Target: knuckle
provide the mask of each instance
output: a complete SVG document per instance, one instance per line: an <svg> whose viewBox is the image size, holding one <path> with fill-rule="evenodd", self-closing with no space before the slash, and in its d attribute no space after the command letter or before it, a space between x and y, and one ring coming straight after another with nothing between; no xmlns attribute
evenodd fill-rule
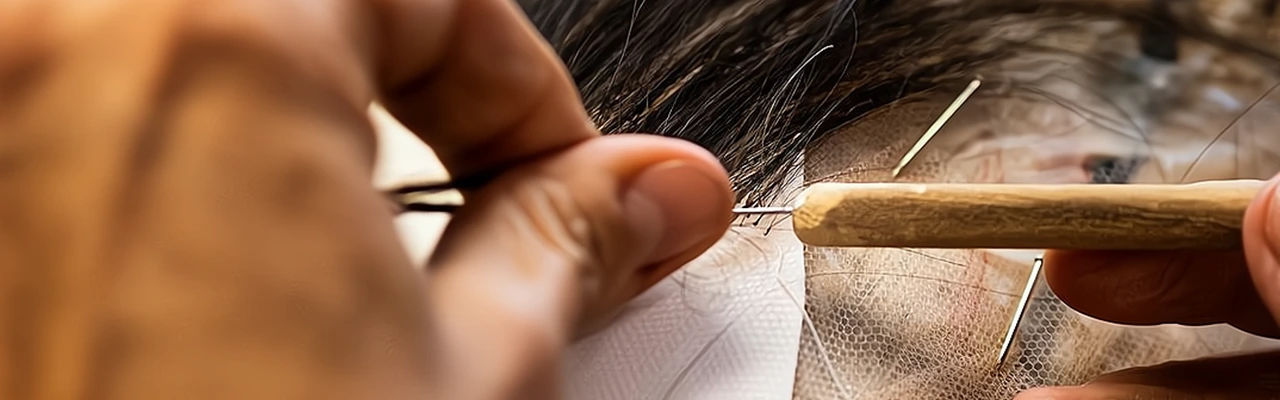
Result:
<svg viewBox="0 0 1280 400"><path fill-rule="evenodd" d="M227 0L210 2L192 2L190 9L182 15L178 38L183 48L193 48L239 59L257 59L279 64L284 67L305 67L300 70L333 68L335 60L324 55L335 54L345 56L357 55L355 38L362 26L357 16L364 14L356 2L336 0L257 1L249 0Z"/></svg>
<svg viewBox="0 0 1280 400"><path fill-rule="evenodd" d="M576 197L571 189L564 182L546 178L536 178L517 186L513 198L518 206L520 212L528 222L529 228L551 248L571 259L574 263L588 265L597 263L600 259L596 237L596 232L591 221L590 208Z"/></svg>
<svg viewBox="0 0 1280 400"><path fill-rule="evenodd" d="M569 182L546 177L528 179L517 185L510 198L516 203L515 210L519 215L509 216L507 221L518 221L514 229L527 231L524 235L540 242L539 246L554 253L570 268L578 283L580 298L590 303L604 295L617 277L608 274L608 253L605 248L611 234L599 220L608 217L607 213L600 213L600 204L594 204L590 196L581 196L581 190L574 191Z"/></svg>

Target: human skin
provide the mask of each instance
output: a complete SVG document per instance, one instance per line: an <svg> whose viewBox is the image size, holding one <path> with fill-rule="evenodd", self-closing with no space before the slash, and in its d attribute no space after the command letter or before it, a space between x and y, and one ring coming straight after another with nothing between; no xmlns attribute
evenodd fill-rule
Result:
<svg viewBox="0 0 1280 400"><path fill-rule="evenodd" d="M0 392L6 398L388 398L554 398L554 364L578 327L626 300L709 246L728 224L731 197L725 173L709 154L688 143L659 137L598 137L560 63L511 3L502 0L262 1L145 0L102 2L26 0L0 4L0 206ZM432 147L454 177L497 172L497 177L468 198L422 275L414 270L397 240L386 200L370 187L376 137L365 112L376 97ZM669 192L654 188L654 179L707 200L672 211Z"/></svg>
<svg viewBox="0 0 1280 400"><path fill-rule="evenodd" d="M1280 338L1280 249L1280 225L1276 224L1277 196L1280 180L1279 176L1271 180L1249 206L1244 217L1242 251L1222 252L1050 252L1046 258L1046 278L1063 300L1080 311L1107 321L1138 325L1176 324L1201 325L1225 323L1262 336ZM1080 387L1044 388L1023 393L1018 400L1054 399L1069 400L1148 398L1192 399L1273 399L1280 389L1280 352L1272 352L1170 363L1108 374ZM1117 290L1118 285L1136 281L1158 282L1137 291Z"/></svg>
<svg viewBox="0 0 1280 400"><path fill-rule="evenodd" d="M597 141L564 79L545 52L531 51L525 64L513 49L537 48L535 35L519 29L504 44L501 27L515 15L497 1L410 3L438 9L413 12L407 3L384 2L366 9L343 10L341 1L291 7L244 2L195 5L179 2L136 2L136 9L75 7L76 13L42 13L70 2L14 2L25 9L0 13L7 38L49 37L52 43L4 41L5 109L21 110L4 116L6 161L15 160L3 196L7 243L2 243L8 299L3 320L7 342L4 390L16 398L62 397L87 393L124 398L190 396L193 386L209 397L408 397L483 398L551 396L545 375L588 303L605 308L625 300L708 246L713 237L670 256L641 251L602 252L589 263L573 257L589 253L551 252L545 264L509 254L586 248L576 241L613 232L608 222L583 236L568 231L507 236L495 216L520 216L524 203L494 194L524 187L519 182L575 181L589 199L574 199L608 208L616 199L590 196L612 192L644 167L679 159L710 175L722 174L704 154L682 143L630 137ZM424 291L392 238L388 214L367 183L372 145L362 106L389 87L388 106L430 143L456 176L484 172L532 158L539 160L473 197L479 207L461 215L441 245ZM386 33L384 60L343 42L380 42L363 33L360 14L403 27L483 26L498 41L433 46L420 38L450 36L431 32ZM607 265L616 297L582 299L578 267ZM491 71L493 54L465 52L448 46L493 50L517 59L497 65L545 66L548 70ZM498 16L495 22L392 21L421 15ZM46 50L60 55L49 77L28 80ZM431 85L431 81L468 82L450 74L470 74L491 91ZM601 176L575 175L589 160L610 159ZM616 232L615 242L631 244L647 232ZM480 107L487 118L446 118L466 110ZM254 18L266 15L286 15L289 23L264 24ZM225 52L216 61L197 57L207 48ZM143 138L164 137L156 146L134 144ZM300 44L333 43L321 51ZM495 255L494 243L513 252ZM164 33L180 27L179 41ZM412 36L413 47L394 39Z"/></svg>

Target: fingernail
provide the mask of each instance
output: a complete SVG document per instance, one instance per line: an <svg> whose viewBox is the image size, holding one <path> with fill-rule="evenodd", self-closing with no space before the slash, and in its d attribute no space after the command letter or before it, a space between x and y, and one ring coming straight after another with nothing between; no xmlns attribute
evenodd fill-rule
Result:
<svg viewBox="0 0 1280 400"><path fill-rule="evenodd" d="M723 185L718 179L683 161L670 161L650 167L635 178L623 200L629 223L647 237L656 238L648 258L649 263L662 261L681 253L715 233L726 222L731 203L723 192Z"/></svg>
<svg viewBox="0 0 1280 400"><path fill-rule="evenodd" d="M1272 256L1275 257L1280 256L1280 240L1280 232L1275 231L1280 228L1280 223L1272 223L1275 219L1280 218L1280 175L1270 181L1264 189L1268 191L1265 195L1270 197L1270 201L1265 210L1263 215L1266 220L1264 224L1263 235Z"/></svg>

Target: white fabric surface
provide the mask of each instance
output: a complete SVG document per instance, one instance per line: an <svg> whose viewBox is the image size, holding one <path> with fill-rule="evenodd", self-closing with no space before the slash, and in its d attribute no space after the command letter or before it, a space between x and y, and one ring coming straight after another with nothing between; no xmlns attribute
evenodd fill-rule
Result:
<svg viewBox="0 0 1280 400"><path fill-rule="evenodd" d="M730 235L713 250L629 304L610 328L577 344L570 355L566 373L570 399L747 399L778 400L791 399L799 342L804 297L801 246L794 236L785 232L760 239Z"/></svg>

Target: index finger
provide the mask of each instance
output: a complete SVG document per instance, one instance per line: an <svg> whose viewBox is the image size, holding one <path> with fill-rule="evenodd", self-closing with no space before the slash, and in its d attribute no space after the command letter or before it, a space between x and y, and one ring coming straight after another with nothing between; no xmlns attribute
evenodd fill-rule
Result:
<svg viewBox="0 0 1280 400"><path fill-rule="evenodd" d="M562 62L512 0L381 0L378 7L383 21L382 81L384 101L387 109L431 147L454 177L469 177L494 171L516 162L567 147L598 135L584 109L576 87Z"/></svg>
<svg viewBox="0 0 1280 400"><path fill-rule="evenodd" d="M1078 311L1096 318L1116 323L1138 325L1154 325L1170 323L1197 325L1225 323L1255 334L1280 338L1280 330L1254 288L1242 253L1238 251L1050 251L1045 254L1045 279L1059 298Z"/></svg>
<svg viewBox="0 0 1280 400"><path fill-rule="evenodd" d="M1097 318L1113 322L1143 325L1170 323L1201 325L1225 322L1251 333L1280 339L1279 311L1273 308L1277 303L1273 283L1268 277L1280 269L1268 242L1272 219L1270 210L1280 179L1279 175L1266 184L1246 210L1242 229L1243 251L1050 251L1045 256L1045 278L1058 296L1071 307Z"/></svg>

